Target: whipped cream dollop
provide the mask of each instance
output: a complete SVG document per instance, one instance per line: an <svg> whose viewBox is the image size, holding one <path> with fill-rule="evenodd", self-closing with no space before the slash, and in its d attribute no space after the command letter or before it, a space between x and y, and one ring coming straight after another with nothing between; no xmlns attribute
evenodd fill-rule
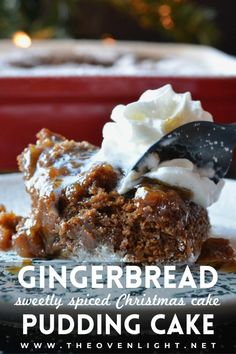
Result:
<svg viewBox="0 0 236 354"><path fill-rule="evenodd" d="M138 101L127 105L119 105L114 108L111 115L112 122L106 123L103 129L103 140L101 148L96 158L97 160L109 162L112 166L123 169L124 177L119 187L119 192L124 193L138 185L140 179L144 176L161 181L172 186L188 189L192 192L192 200L205 207L209 206L217 200L223 185L223 180L216 184L210 179L209 171L197 168L189 161L185 159L176 159L159 163L158 155L153 158L150 155L149 168L150 172L143 174L131 170L135 164L147 150L151 146L163 136L178 127L187 123L195 121L213 121L212 115L203 110L200 101L193 101L190 92L179 94L175 93L170 85L166 85L156 90L148 90L142 94Z"/></svg>

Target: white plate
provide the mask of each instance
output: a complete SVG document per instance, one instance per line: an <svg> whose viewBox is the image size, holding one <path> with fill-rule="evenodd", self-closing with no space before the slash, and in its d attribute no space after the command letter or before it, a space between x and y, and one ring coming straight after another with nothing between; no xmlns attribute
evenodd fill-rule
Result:
<svg viewBox="0 0 236 354"><path fill-rule="evenodd" d="M176 308L165 306L165 312L173 311L182 313L196 310L190 304L192 297L206 297L211 293L213 297L218 297L222 305L218 307L211 307L210 312L214 311L218 317L225 318L231 315L235 317L236 293L236 273L219 273L219 279L217 285L208 290L200 289L189 289L185 290L179 289L150 289L140 288L132 291L132 295L141 298L143 295L152 297L157 293L159 297L172 298L170 297L183 298L187 305L183 307ZM18 282L16 273L12 271L12 266L21 265L22 259L12 252L4 253L0 253L1 268L0 271L0 297L1 319L16 321L16 317L20 319L23 312L26 312L25 308L19 307L16 309L13 305L18 296L38 297L51 295L52 291L46 289L42 290L24 290ZM225 186L219 201L209 209L210 218L213 228L213 234L229 238L236 249L236 210L235 206L236 194L236 181L230 180L226 180ZM21 215L27 215L30 205L29 199L25 192L21 174L0 175L0 203L5 204L8 210L12 210ZM87 297L87 293L91 297L98 297L98 289L74 289L71 287L65 291L59 287L52 293L63 297L65 305L72 296ZM43 264L45 265L52 264L56 267L60 267L62 263L67 265L69 269L73 267L76 261L55 260L47 261L33 260L33 264L38 265ZM112 306L113 310L117 297L124 293L129 293L128 289L113 289L111 293ZM143 311L147 314L151 312L158 312L158 307L140 307L138 311ZM99 296L103 297L111 290L103 289L99 289ZM202 307L198 312L207 312L206 307ZM87 309L93 312L98 309L91 307ZM176 275L177 278L181 276L181 268ZM126 312L134 309L125 307ZM35 309L35 311L42 311L42 308ZM194 270L198 273L198 267ZM103 259L98 262L104 261L104 257ZM87 262L91 261L91 257Z"/></svg>

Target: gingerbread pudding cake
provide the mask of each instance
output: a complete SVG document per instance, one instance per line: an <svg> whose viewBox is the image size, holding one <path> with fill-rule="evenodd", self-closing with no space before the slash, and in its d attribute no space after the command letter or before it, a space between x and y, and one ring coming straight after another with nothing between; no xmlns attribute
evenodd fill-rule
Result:
<svg viewBox="0 0 236 354"><path fill-rule="evenodd" d="M215 183L188 160L176 159L159 163L158 156L152 156L148 172L134 176L131 171L133 166L149 147L164 135L181 125L193 121L212 120L211 115L202 109L200 102L192 100L190 93L176 94L169 84L159 89L146 91L139 100L126 106L120 104L112 112L112 122L105 124L103 132L103 142L101 148L96 147L87 142L76 142L43 128L37 135L38 140L35 145L29 145L18 158L19 168L24 176L26 191L30 194L32 205L30 215L26 218L15 216L2 208L0 212L0 248L4 250L14 248L22 257L79 257L80 251L85 249L91 253L103 246L120 256L124 260L129 262L150 263L160 262L165 263L176 262L180 263L195 262L201 252L202 247L209 235L210 225L206 208L217 200L223 185L223 181Z"/></svg>

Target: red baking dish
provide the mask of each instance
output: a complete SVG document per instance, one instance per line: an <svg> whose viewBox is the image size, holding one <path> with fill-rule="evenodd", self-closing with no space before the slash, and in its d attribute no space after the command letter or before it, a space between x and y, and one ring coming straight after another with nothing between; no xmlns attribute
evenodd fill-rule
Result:
<svg viewBox="0 0 236 354"><path fill-rule="evenodd" d="M111 110L116 104L132 102L137 99L144 90L157 88L168 83L172 84L174 89L178 92L190 91L194 99L201 100L203 107L214 115L215 121L227 123L235 122L236 78L196 78L192 79L188 77L133 77L85 76L83 77L36 77L0 78L0 120L1 124L0 135L0 171L6 171L17 170L16 157L28 143L35 141L35 135L41 128L45 127L76 140L87 140L95 144L100 144L102 137L102 128L105 122L109 120Z"/></svg>

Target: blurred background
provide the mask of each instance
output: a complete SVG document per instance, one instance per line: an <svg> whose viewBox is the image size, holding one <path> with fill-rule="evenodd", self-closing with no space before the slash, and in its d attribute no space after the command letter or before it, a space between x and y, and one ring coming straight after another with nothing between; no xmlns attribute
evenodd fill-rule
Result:
<svg viewBox="0 0 236 354"><path fill-rule="evenodd" d="M104 39L140 40L145 41L193 43L210 45L220 49L230 54L236 54L236 26L235 22L236 0L116 0L0 0L0 38L12 38L17 31L23 31L35 39L65 38Z"/></svg>

